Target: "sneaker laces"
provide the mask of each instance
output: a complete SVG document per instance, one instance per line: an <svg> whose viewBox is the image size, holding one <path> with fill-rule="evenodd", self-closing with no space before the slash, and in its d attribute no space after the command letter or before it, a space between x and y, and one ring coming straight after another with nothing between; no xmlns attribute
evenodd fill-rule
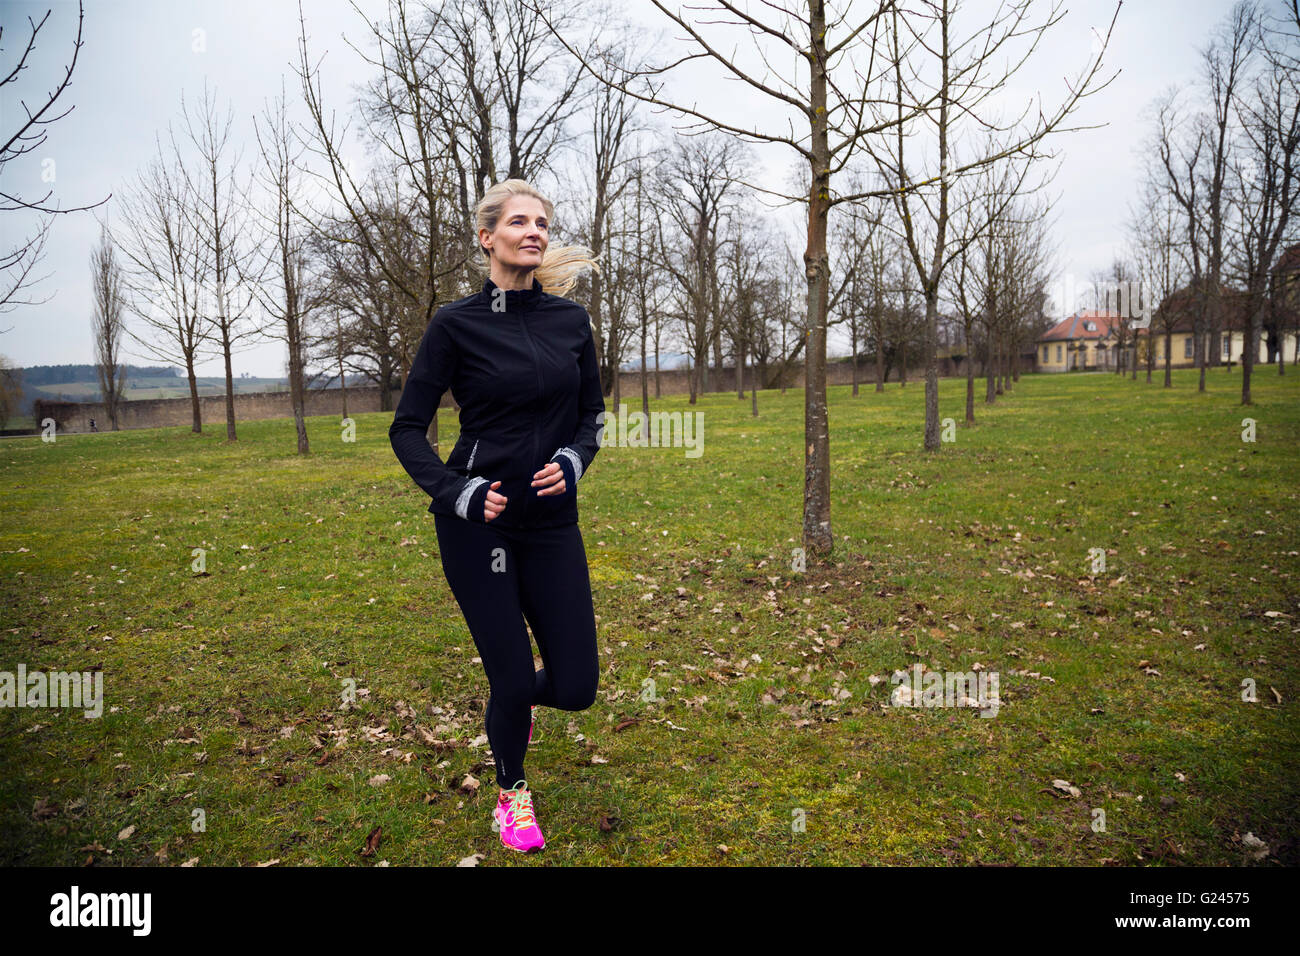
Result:
<svg viewBox="0 0 1300 956"><path fill-rule="evenodd" d="M535 820L530 793L526 786L522 786L524 781L520 781L514 790L502 790L502 794L506 797L511 824L518 828L524 828L535 825Z"/></svg>

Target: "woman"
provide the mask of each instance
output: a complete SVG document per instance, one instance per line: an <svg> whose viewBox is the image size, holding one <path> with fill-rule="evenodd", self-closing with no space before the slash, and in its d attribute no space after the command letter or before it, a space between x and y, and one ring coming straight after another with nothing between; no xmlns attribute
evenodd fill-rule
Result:
<svg viewBox="0 0 1300 956"><path fill-rule="evenodd" d="M476 225L487 277L480 292L439 307L421 341L389 431L391 445L404 468L430 497L443 570L481 657L491 691L484 716L500 791L494 813L504 846L526 852L545 846L522 768L536 705L581 711L594 703L598 676L596 630L586 556L577 521L577 484L597 453L605 406L587 310L560 295L570 290L582 270L596 267L589 250L576 245L547 250L553 204L527 182L512 178L490 188L476 208ZM448 385L460 407L460 435L445 464L428 444L425 432ZM525 617L545 665L535 672Z"/></svg>

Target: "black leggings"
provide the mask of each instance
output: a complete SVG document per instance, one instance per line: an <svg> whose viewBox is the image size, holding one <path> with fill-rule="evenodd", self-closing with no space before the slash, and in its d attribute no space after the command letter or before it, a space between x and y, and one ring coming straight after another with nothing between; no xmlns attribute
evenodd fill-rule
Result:
<svg viewBox="0 0 1300 956"><path fill-rule="evenodd" d="M598 678L596 630L586 554L578 524L520 531L435 513L435 526L444 574L463 613L491 686L484 722L494 758L498 786L510 790L525 778L523 768L531 721L530 706L535 704L571 711L585 710L594 703ZM525 616L540 652L544 668L535 671Z"/></svg>

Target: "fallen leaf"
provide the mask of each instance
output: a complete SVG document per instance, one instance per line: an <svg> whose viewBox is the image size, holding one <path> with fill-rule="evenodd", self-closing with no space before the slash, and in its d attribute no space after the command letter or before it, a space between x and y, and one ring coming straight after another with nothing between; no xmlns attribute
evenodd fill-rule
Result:
<svg viewBox="0 0 1300 956"><path fill-rule="evenodd" d="M1254 836L1253 832L1248 832L1241 840L1242 844L1247 848L1249 858L1254 861L1261 860L1269 854L1269 849L1266 843L1260 839Z"/></svg>
<svg viewBox="0 0 1300 956"><path fill-rule="evenodd" d="M359 854L363 857L369 857L374 855L380 843L382 831L382 826L376 826L369 834L366 840L364 848Z"/></svg>
<svg viewBox="0 0 1300 956"><path fill-rule="evenodd" d="M1081 797L1081 790L1067 781L1062 779L1053 779L1052 786L1056 789L1067 794L1071 797L1076 798Z"/></svg>

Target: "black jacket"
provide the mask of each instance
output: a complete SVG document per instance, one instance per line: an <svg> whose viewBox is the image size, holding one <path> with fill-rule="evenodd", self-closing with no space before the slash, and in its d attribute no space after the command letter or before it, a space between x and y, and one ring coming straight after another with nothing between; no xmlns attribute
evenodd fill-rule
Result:
<svg viewBox="0 0 1300 956"><path fill-rule="evenodd" d="M595 457L605 409L589 315L580 304L544 292L538 279L529 290L501 290L488 278L480 292L440 307L428 326L414 359L388 434L398 460L414 480L432 498L428 511L483 523L486 494L491 482L502 481L496 491L510 500L490 525L522 529L558 526L578 521L576 485ZM460 408L460 436L444 464L425 436L436 408L448 386ZM566 493L539 497L531 477L550 461L558 462L565 473Z"/></svg>

